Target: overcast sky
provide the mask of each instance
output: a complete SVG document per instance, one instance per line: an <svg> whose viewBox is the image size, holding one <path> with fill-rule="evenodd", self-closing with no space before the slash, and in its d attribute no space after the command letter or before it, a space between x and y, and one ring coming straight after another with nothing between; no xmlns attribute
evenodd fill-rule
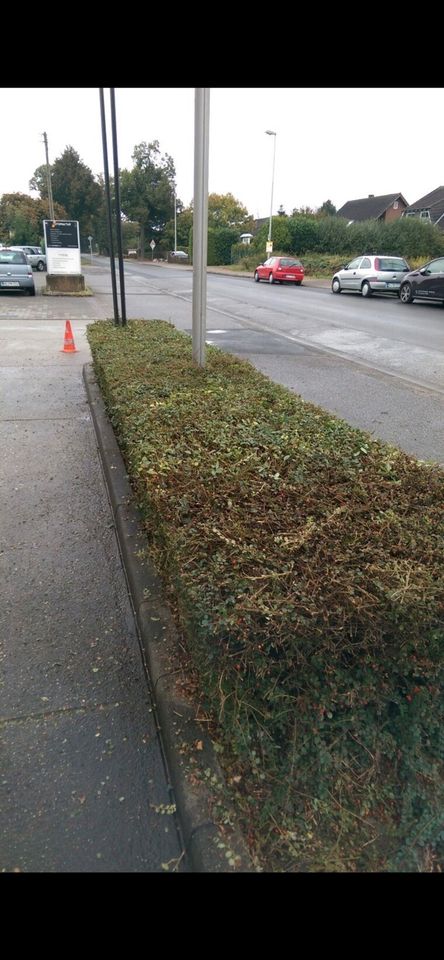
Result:
<svg viewBox="0 0 444 960"><path fill-rule="evenodd" d="M338 209L349 199L400 192L410 204L444 183L442 132L444 109L444 88L210 88L210 137L209 192L232 193L255 218L269 216L270 210L274 138L265 134L266 129L277 131L273 213L282 205L287 214L296 206L318 207L329 198ZM29 193L29 182L36 168L46 162L42 132L47 132L50 164L59 157L67 145L72 146L95 175L104 172L98 88L10 88L1 88L2 146L0 154L0 194L15 192ZM177 177L177 195L187 207L194 193L194 88L115 88L119 162L120 168L131 168L134 145L158 139L161 153L173 156ZM111 128L108 122L109 166L113 174ZM109 116L109 90L105 88L105 100Z"/></svg>

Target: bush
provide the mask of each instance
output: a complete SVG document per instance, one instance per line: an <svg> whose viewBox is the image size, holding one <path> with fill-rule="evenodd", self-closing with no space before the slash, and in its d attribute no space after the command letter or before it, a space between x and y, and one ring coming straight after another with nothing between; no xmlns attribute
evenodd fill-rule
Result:
<svg viewBox="0 0 444 960"><path fill-rule="evenodd" d="M124 330L104 321L87 327L95 368L143 513L150 548L175 597L209 710L217 721L227 770L267 869L386 871L438 869L443 863L443 749L442 644L444 637L444 475L438 468L425 465L341 421L273 383L246 363L208 346L204 370L192 363L191 339L163 322L130 321Z"/></svg>
<svg viewBox="0 0 444 960"><path fill-rule="evenodd" d="M237 240L239 235L238 231L232 228L208 228L208 256L207 261L208 265L225 265L231 263L231 250L233 243Z"/></svg>

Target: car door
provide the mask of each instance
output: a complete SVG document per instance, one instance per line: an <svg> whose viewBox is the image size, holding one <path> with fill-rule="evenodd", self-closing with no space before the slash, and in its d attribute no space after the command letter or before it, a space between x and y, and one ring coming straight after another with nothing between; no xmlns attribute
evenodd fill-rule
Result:
<svg viewBox="0 0 444 960"><path fill-rule="evenodd" d="M362 257L358 257L350 262L345 270L341 272L340 282L343 289L356 290L360 288L361 279L359 273L358 273L362 259Z"/></svg>
<svg viewBox="0 0 444 960"><path fill-rule="evenodd" d="M36 257L33 248L29 246L23 246L22 249L32 267L35 267L36 263Z"/></svg>
<svg viewBox="0 0 444 960"><path fill-rule="evenodd" d="M276 258L272 257L267 259L262 265L258 266L257 271L259 275L260 279L268 279Z"/></svg>
<svg viewBox="0 0 444 960"><path fill-rule="evenodd" d="M427 263L420 271L416 283L415 297L419 299L444 299L444 257Z"/></svg>
<svg viewBox="0 0 444 960"><path fill-rule="evenodd" d="M363 280L367 277L372 274L372 263L369 257L362 257L360 264L356 271L357 284L356 288L360 290ZM374 276L374 270L373 273Z"/></svg>

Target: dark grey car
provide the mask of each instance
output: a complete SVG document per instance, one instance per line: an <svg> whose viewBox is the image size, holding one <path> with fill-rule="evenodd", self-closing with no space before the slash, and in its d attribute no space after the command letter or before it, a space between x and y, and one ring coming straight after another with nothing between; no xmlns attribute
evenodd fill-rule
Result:
<svg viewBox="0 0 444 960"><path fill-rule="evenodd" d="M32 268L24 252L3 248L0 251L0 291L9 293L21 291L28 295L35 296L35 288Z"/></svg>
<svg viewBox="0 0 444 960"><path fill-rule="evenodd" d="M418 270L411 271L403 279L400 290L400 299L402 303L411 303L414 299L423 300L442 301L444 306L444 256L428 262Z"/></svg>

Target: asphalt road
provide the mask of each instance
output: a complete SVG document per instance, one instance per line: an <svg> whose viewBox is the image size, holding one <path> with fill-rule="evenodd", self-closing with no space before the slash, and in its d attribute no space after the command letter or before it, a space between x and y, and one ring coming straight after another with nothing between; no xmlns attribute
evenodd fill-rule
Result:
<svg viewBox="0 0 444 960"><path fill-rule="evenodd" d="M308 282L299 287L258 284L247 278L209 274L207 278L207 341L248 360L273 379L348 421L420 458L444 462L444 310L440 304L401 304L397 298L376 297L366 300L355 294L333 295L328 286L315 286ZM164 319L190 334L192 325L192 268L159 264L125 262L126 316ZM104 309L113 316L109 262L101 257L85 270L88 283L102 302Z"/></svg>

